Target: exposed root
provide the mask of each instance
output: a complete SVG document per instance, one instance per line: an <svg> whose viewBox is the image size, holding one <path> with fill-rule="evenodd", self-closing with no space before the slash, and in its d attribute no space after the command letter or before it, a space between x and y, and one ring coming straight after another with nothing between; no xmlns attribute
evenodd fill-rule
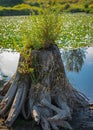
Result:
<svg viewBox="0 0 93 130"><path fill-rule="evenodd" d="M55 97L55 102L57 105L58 106L63 110L65 110L67 114L67 118L71 120L72 118L71 113L72 115L72 108L69 107L67 103L66 98L62 97L62 95L59 95L56 99Z"/></svg>
<svg viewBox="0 0 93 130"><path fill-rule="evenodd" d="M63 109L63 110L59 108L54 105L53 105L50 103L45 99L44 98L41 102L43 105L51 109L57 113L58 114L48 119L50 121L54 120L65 119L69 116L69 112L65 109Z"/></svg>
<svg viewBox="0 0 93 130"><path fill-rule="evenodd" d="M21 82L19 86L18 85L18 90L17 91L12 105L7 119L6 122L6 123L9 128L13 123L19 114L22 108L23 103L24 103L27 92L27 87L28 89L26 78L23 82L22 80L22 84Z"/></svg>
<svg viewBox="0 0 93 130"><path fill-rule="evenodd" d="M53 100L55 99L55 102L57 104L52 104L52 102L53 102L50 95L50 90L46 90L48 89L46 88L40 84L36 84L33 88L33 85L30 90L30 95L31 95L30 99L31 103L32 116L35 121L38 125L40 123L43 129L46 130L51 130L52 127L55 130L59 130L58 126L66 128L70 130L72 130L72 128L68 122L65 120L70 119L71 119L71 112L69 106L67 104L65 99L62 99L61 95L56 98L53 98ZM35 88L40 88L38 87L42 88L42 92L41 90L39 95L34 95L33 96L33 92L35 94ZM37 96L39 96L38 99L37 98L36 100ZM57 122L60 121L60 123Z"/></svg>
<svg viewBox="0 0 93 130"><path fill-rule="evenodd" d="M31 86L30 85L30 89L29 87L27 91L27 96L22 106L22 110L21 113L26 120L31 118L31 110L32 112L34 102L33 95L34 94Z"/></svg>
<svg viewBox="0 0 93 130"><path fill-rule="evenodd" d="M59 130L58 126L53 122L50 122L51 126L53 129L54 130Z"/></svg>
<svg viewBox="0 0 93 130"><path fill-rule="evenodd" d="M74 109L80 108L79 107L87 108L86 107L88 106L89 102L88 98L85 97L87 96L83 96L85 95L79 92L75 89L74 88L72 89L73 91L72 95L71 95L73 99L72 99L74 103L74 105L77 107L75 108L73 105Z"/></svg>
<svg viewBox="0 0 93 130"><path fill-rule="evenodd" d="M39 121L41 117L41 122L40 123L42 127L44 130L48 130L52 128L55 130L59 130L58 126L59 128L59 126L67 129L72 130L72 128L68 122L66 121L64 120L66 120L68 116L66 112L68 111L64 110L63 110L49 103L45 99L42 101L42 105L37 108L38 110L39 108L39 114L38 113L37 111L35 114L35 116L38 117L37 115L39 115L39 116ZM52 114L54 113L54 111L59 114L56 115ZM42 106L43 105L45 106Z"/></svg>
<svg viewBox="0 0 93 130"><path fill-rule="evenodd" d="M18 74L17 74L13 83L10 87L8 91L4 97L1 103L0 104L0 115L4 116L5 113L10 106L13 100L17 90L19 79L20 75Z"/></svg>
<svg viewBox="0 0 93 130"><path fill-rule="evenodd" d="M41 125L43 129L44 130L51 130L50 125L46 118L45 117L41 117Z"/></svg>
<svg viewBox="0 0 93 130"><path fill-rule="evenodd" d="M33 106L32 115L35 121L35 123L36 121L38 125L40 122L40 113L37 107L38 106Z"/></svg>
<svg viewBox="0 0 93 130"><path fill-rule="evenodd" d="M70 124L66 121L62 120L56 120L58 121L54 121L52 122L56 125L54 126L59 126L69 130L73 130L73 129Z"/></svg>
<svg viewBox="0 0 93 130"><path fill-rule="evenodd" d="M62 62L60 53L56 45L52 46L49 48L37 50L32 50L31 57L33 57L31 60L33 61L34 56L37 61L37 65L33 68L35 68L34 74L36 77L37 82L33 83L31 78L30 77L32 76L31 73L26 75L27 74L21 74L17 72L12 83L11 80L7 83L4 86L2 90L0 90L0 94L4 95L5 93L3 92L7 92L5 96L1 97L0 110L0 115L4 117L6 116L6 124L9 128L12 125L20 113L22 114L25 119L34 119L34 121L42 126L43 130L49 130L53 129L55 130L59 130L59 127L66 128L64 129L72 130L72 128L68 122L68 121L72 119L73 110L77 109L80 107L84 107L89 104L88 103L84 96L74 89L68 81L64 70L63 62ZM20 58L20 61L24 61L24 58ZM20 67L20 63L19 66L17 67Z"/></svg>
<svg viewBox="0 0 93 130"><path fill-rule="evenodd" d="M5 83L4 84L2 88L0 90L0 95L4 96L6 94L14 80L15 76L15 73L10 80Z"/></svg>
<svg viewBox="0 0 93 130"><path fill-rule="evenodd" d="M35 103L34 94L35 94L32 86L31 86L28 99L28 104L30 108L30 114L33 109L34 101Z"/></svg>
<svg viewBox="0 0 93 130"><path fill-rule="evenodd" d="M3 100L4 96L0 95L0 102Z"/></svg>
<svg viewBox="0 0 93 130"><path fill-rule="evenodd" d="M9 113L8 117L6 121L7 126L9 126L10 128L11 124L12 124L19 113L20 111L21 105L20 101L21 103L22 93L23 95L23 90L24 88L22 86L18 88L14 101ZM17 109L18 109L18 110L17 111Z"/></svg>
<svg viewBox="0 0 93 130"><path fill-rule="evenodd" d="M21 112L25 120L26 119L27 120L31 118L31 112L30 107L27 103L27 107L28 106L26 110L25 109L25 102L22 106L22 111Z"/></svg>

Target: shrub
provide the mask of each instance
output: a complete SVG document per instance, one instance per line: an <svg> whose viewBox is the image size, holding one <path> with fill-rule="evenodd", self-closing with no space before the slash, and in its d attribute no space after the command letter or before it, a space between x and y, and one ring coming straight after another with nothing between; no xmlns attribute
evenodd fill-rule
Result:
<svg viewBox="0 0 93 130"><path fill-rule="evenodd" d="M89 3L85 3L84 6L86 8L90 7L89 6Z"/></svg>
<svg viewBox="0 0 93 130"><path fill-rule="evenodd" d="M88 6L90 7L89 8L93 9L93 4L92 4Z"/></svg>
<svg viewBox="0 0 93 130"><path fill-rule="evenodd" d="M66 9L70 8L70 4L66 4L64 7L64 9Z"/></svg>
<svg viewBox="0 0 93 130"><path fill-rule="evenodd" d="M26 9L22 10L18 10L8 9L4 9L0 11L0 16L8 16L21 15L29 15L30 14L30 10Z"/></svg>
<svg viewBox="0 0 93 130"><path fill-rule="evenodd" d="M92 9L88 12L91 13L93 14L93 9Z"/></svg>
<svg viewBox="0 0 93 130"><path fill-rule="evenodd" d="M0 6L0 11L4 9L2 8L4 7Z"/></svg>
<svg viewBox="0 0 93 130"><path fill-rule="evenodd" d="M22 27L21 28L22 35L23 37L22 42L23 40L22 44L23 42L23 48L21 52L20 52L23 56L26 62L27 60L28 62L29 56L30 56L31 58L31 54L29 55L29 53L25 54L27 53L25 52L31 52L32 49L38 49L50 47L51 45L56 44L56 43L60 36L61 30L61 24L62 24L60 19L60 15L56 10L56 13L52 7L46 7L44 8L43 8L42 12L39 12L41 13L37 15L39 16L33 15L30 17L29 16L29 20L28 22L25 18L25 20ZM22 61L21 66L21 72L25 72L29 71L33 73L33 67L31 67L28 71L28 66L26 66ZM29 25L28 27L30 28L27 28L27 26L28 24ZM19 69L20 71L20 68Z"/></svg>
<svg viewBox="0 0 93 130"><path fill-rule="evenodd" d="M32 3L28 3L32 6L40 7L40 4L37 2L30 2Z"/></svg>
<svg viewBox="0 0 93 130"><path fill-rule="evenodd" d="M17 4L20 4L24 2L24 0L1 0L0 3L0 5L5 6L13 6Z"/></svg>
<svg viewBox="0 0 93 130"><path fill-rule="evenodd" d="M23 35L25 38L28 47L29 45L29 48L33 48L38 49L46 46L52 44L56 44L56 42L59 37L61 30L61 23L62 25L61 21L60 14L58 14L57 10L56 12L52 9L54 8L48 7L47 8L43 8L42 12L40 12L40 13L37 17L33 15L31 16L29 20L29 24L30 24L32 25L28 27L31 27L27 29L26 27L22 29ZM25 24L26 26L26 22L25 20Z"/></svg>
<svg viewBox="0 0 93 130"><path fill-rule="evenodd" d="M19 4L13 7L14 10L22 10L27 9L31 9L31 6L28 4Z"/></svg>
<svg viewBox="0 0 93 130"><path fill-rule="evenodd" d="M71 8L68 10L72 13L83 12L85 12L84 9L77 7L75 8Z"/></svg>

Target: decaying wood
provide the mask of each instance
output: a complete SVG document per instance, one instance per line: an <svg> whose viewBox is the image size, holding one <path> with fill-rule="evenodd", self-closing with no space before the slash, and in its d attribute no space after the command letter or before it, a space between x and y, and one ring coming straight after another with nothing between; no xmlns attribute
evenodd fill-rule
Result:
<svg viewBox="0 0 93 130"><path fill-rule="evenodd" d="M17 90L18 85L19 75L17 76L16 77L13 83L10 87L8 91L4 97L1 103L0 104L0 114L3 116L4 115L11 104L13 100Z"/></svg>
<svg viewBox="0 0 93 130"><path fill-rule="evenodd" d="M11 126L12 123L13 125L13 123L19 114L22 108L22 106L25 100L27 93L27 88L29 87L28 80L29 79L24 78L24 81L20 83L19 82L18 90L17 91L12 105L8 116L6 120L6 122L7 126Z"/></svg>
<svg viewBox="0 0 93 130"><path fill-rule="evenodd" d="M1 86L0 93L0 94L4 96L6 94L14 80L15 76L15 73L10 80L5 83L4 84L2 88Z"/></svg>
<svg viewBox="0 0 93 130"><path fill-rule="evenodd" d="M72 116L73 112L74 111L81 107L85 108L84 107L88 106L88 102L84 96L82 95L72 87L67 78L65 72L63 64L59 50L56 45L52 45L47 48L42 48L39 50L32 50L31 55L31 59L33 64L34 70L35 82L33 82L33 77L32 73L26 74L19 73L18 70L16 73L14 79L12 83L8 82L5 86L9 84L12 84L7 88L9 88L2 100L0 104L0 114L3 118L6 112L6 117L6 121L5 121L8 127L12 126L12 125L17 118L19 114L22 114L25 119L34 119L34 121L41 125L41 127L45 130L49 130L53 129L55 130L59 130L59 126L65 129L73 130L69 122L67 121L72 120ZM0 94L4 93L4 87L0 93ZM20 60L25 60L21 57L19 61L20 63ZM18 68L20 65L19 63Z"/></svg>
<svg viewBox="0 0 93 130"><path fill-rule="evenodd" d="M45 117L41 117L41 125L44 130L51 130L50 125L46 118Z"/></svg>
<svg viewBox="0 0 93 130"><path fill-rule="evenodd" d="M58 121L53 121L54 124L56 124L56 126L60 126L66 129L72 130L73 129L70 124L66 121L62 120L56 120Z"/></svg>
<svg viewBox="0 0 93 130"><path fill-rule="evenodd" d="M37 107L35 106L33 106L32 115L36 123L37 121L38 125L40 121L40 113Z"/></svg>
<svg viewBox="0 0 93 130"><path fill-rule="evenodd" d="M21 112L25 120L26 119L27 120L31 118L31 110L29 104L27 104L28 108L27 106L27 111L26 113L25 106L25 101L22 106L22 111Z"/></svg>
<svg viewBox="0 0 93 130"><path fill-rule="evenodd" d="M0 103L2 101L3 97L4 96L0 95Z"/></svg>

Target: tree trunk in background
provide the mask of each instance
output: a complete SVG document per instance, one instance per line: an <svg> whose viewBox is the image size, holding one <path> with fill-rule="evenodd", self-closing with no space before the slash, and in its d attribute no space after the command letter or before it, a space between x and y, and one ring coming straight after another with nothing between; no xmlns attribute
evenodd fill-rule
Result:
<svg viewBox="0 0 93 130"><path fill-rule="evenodd" d="M75 113L78 109L87 107L88 106L88 102L83 95L82 95L75 89L72 86L69 82L66 76L60 52L57 46L56 45L53 45L49 46L44 49L36 50L32 50L31 54L31 58L33 65L33 66L35 70L33 75L32 73L26 74L21 74L17 71L15 76L13 78L12 82L9 81L6 85L10 89L5 89L5 85L3 90L2 88L1 94L3 93L4 96L0 104L0 115L6 119L5 122L8 127L12 126L12 125L17 118L20 113L24 116L25 119L31 119L33 118L37 123L41 125L41 127L45 130L49 130L53 129L55 130L59 130L59 126L60 127L67 129L72 130L72 127L69 122L72 118L73 113ZM6 94L4 92L5 90Z"/></svg>

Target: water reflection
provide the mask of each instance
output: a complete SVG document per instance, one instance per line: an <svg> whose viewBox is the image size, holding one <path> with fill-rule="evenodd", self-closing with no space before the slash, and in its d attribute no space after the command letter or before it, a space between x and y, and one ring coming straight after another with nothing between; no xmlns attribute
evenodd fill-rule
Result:
<svg viewBox="0 0 93 130"><path fill-rule="evenodd" d="M68 53L69 52L65 52L63 58L64 56L63 60L64 58L64 63L67 76L73 86L77 89L85 94L85 95L91 100L89 101L93 103L93 47L88 47L90 48L85 48L73 51L76 52L74 53L72 51ZM80 52L79 55L77 52ZM72 52L73 54L72 56ZM69 68L71 69L68 69ZM69 70L71 71L68 71Z"/></svg>
<svg viewBox="0 0 93 130"><path fill-rule="evenodd" d="M76 49L74 50L63 50L62 53L62 57L67 71L72 71L79 72L81 69L84 63L84 60L86 56L86 52L85 49Z"/></svg>
<svg viewBox="0 0 93 130"><path fill-rule="evenodd" d="M17 68L18 61L19 57L19 54L15 52L11 52L5 51L1 53L0 54L0 80L4 79L3 78L7 80L9 79L9 77L11 77L15 72ZM7 75L8 77L6 77Z"/></svg>

